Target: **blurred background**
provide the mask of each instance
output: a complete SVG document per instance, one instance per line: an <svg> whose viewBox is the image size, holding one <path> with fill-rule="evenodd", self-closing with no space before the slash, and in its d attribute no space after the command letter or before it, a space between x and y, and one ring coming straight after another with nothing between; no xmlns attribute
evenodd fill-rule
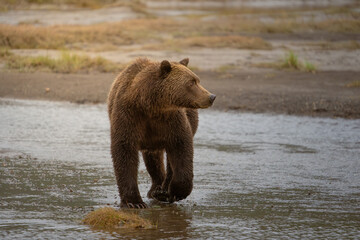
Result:
<svg viewBox="0 0 360 240"><path fill-rule="evenodd" d="M186 57L190 57L190 68L204 80L204 85L221 95L214 107L219 109L287 113L349 117L359 117L359 98L353 97L358 94L359 81L358 74L360 63L360 2L355 0L239 0L207 1L203 0L185 1L159 1L138 0L134 1L96 0L0 0L0 66L2 86L0 96L64 100L79 102L104 102L112 80L124 66L137 57L146 57L156 60L168 59L176 62ZM80 82L87 77L86 91L70 82L76 79ZM32 86L24 89L23 78ZM61 82L48 81L55 78L65 79ZM96 80L85 76L97 74ZM25 77L15 73L27 73ZM67 91L71 86L72 92Z"/></svg>

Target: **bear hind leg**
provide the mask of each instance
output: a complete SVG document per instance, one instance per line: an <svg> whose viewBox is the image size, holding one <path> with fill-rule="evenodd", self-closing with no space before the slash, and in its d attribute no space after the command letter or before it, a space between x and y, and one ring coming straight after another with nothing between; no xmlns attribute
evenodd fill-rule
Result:
<svg viewBox="0 0 360 240"><path fill-rule="evenodd" d="M172 178L173 173L169 162L167 159L166 174L166 175L165 179L162 184L161 188L157 191L154 192L153 195L154 198L160 201L166 202L170 202L170 198L168 189Z"/></svg>
<svg viewBox="0 0 360 240"><path fill-rule="evenodd" d="M152 192L152 197L157 200L159 201L166 202L170 202L169 198L170 198L168 190L172 177L172 170L170 165L168 161L167 160L166 175L166 176L161 186L157 187L155 191Z"/></svg>
<svg viewBox="0 0 360 240"><path fill-rule="evenodd" d="M146 168L152 180L152 185L150 189L147 194L148 198L154 198L154 194L161 191L162 184L164 180L165 176L164 161L163 162L164 154L164 150L159 150L153 151L143 150L142 153Z"/></svg>

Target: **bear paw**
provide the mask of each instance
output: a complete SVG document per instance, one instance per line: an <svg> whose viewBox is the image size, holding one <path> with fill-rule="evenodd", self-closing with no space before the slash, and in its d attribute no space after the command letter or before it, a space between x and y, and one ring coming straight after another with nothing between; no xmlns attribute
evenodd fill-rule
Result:
<svg viewBox="0 0 360 240"><path fill-rule="evenodd" d="M174 203L173 202L182 200L186 198L186 196L180 197L173 195L175 196L171 196L168 198L168 202L170 203Z"/></svg>
<svg viewBox="0 0 360 240"><path fill-rule="evenodd" d="M191 193L192 189L192 181L177 181L173 180L170 184L169 191L169 202L171 203L173 202L182 200L186 198Z"/></svg>
<svg viewBox="0 0 360 240"><path fill-rule="evenodd" d="M152 185L152 186L148 192L147 195L148 198L154 198L154 193L161 191L162 191L161 185Z"/></svg>
<svg viewBox="0 0 360 240"><path fill-rule="evenodd" d="M162 189L155 191L152 193L152 198L153 198L159 201L164 202L169 202L169 193L168 195L167 191L161 190Z"/></svg>
<svg viewBox="0 0 360 240"><path fill-rule="evenodd" d="M147 208L147 206L144 202L134 203L128 202L124 202L126 203L121 203L121 208L132 208L143 209Z"/></svg>

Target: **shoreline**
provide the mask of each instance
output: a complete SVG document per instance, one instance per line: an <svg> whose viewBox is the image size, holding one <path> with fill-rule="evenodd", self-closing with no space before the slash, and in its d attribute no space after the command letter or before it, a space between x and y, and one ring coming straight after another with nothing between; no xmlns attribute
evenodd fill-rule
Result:
<svg viewBox="0 0 360 240"><path fill-rule="evenodd" d="M345 87L347 83L357 80L360 72L340 71L319 72L315 74L295 71L276 71L242 72L238 71L227 73L226 75L212 71L195 71L201 80L201 85L218 96L211 110L230 111L281 114L303 116L355 119L360 119L360 88L353 88ZM117 74L109 73L74 74L64 74L44 72L23 73L12 71L1 71L0 76L0 97L7 98L37 100L64 101L80 104L88 104L106 103L107 95L111 85Z"/></svg>

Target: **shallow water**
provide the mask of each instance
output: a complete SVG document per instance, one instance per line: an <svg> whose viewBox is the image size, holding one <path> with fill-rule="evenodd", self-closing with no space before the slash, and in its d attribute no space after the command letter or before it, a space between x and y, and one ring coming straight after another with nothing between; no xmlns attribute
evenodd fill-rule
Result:
<svg viewBox="0 0 360 240"><path fill-rule="evenodd" d="M109 151L109 125L105 105L82 105L55 102L0 99L0 239L54 239L117 239L121 238L156 239L210 238L227 239L263 238L286 239L325 239L360 239L360 120L315 118L275 115L227 113L208 110L200 112L200 125L195 139L194 178L194 190L186 200L173 204L160 204L145 197L150 184L150 180L142 161L139 173L139 185L142 196L152 208L136 212L157 224L157 229L147 230L123 230L111 233L92 230L81 223L81 219L92 209L108 205L116 207L119 202Z"/></svg>

